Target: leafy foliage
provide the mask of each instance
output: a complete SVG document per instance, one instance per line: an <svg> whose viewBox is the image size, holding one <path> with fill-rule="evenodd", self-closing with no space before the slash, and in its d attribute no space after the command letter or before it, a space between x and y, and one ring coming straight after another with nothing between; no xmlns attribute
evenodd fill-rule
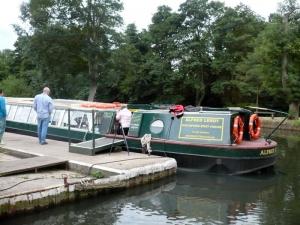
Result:
<svg viewBox="0 0 300 225"><path fill-rule="evenodd" d="M4 88L5 94L5 95L15 97L24 97L31 96L34 94L31 89L28 89L26 83L26 81L22 78L17 78L13 76L10 75L5 79L0 82L0 86Z"/></svg>
<svg viewBox="0 0 300 225"><path fill-rule="evenodd" d="M118 27L123 23L119 13L122 8L121 0L71 0L67 1L53 0L31 0L21 6L21 17L28 26L28 30L14 25L19 37L15 45L15 51L0 51L0 82L8 94L14 96L31 96L40 91L44 85L49 85L55 98L74 98L104 101L117 101L137 103L153 103L172 104L221 106L253 104L285 110L289 108L295 118L299 115L300 95L300 29L298 0L284 0L276 13L271 14L268 21L255 14L246 6L241 4L234 8L226 7L221 2L204 0L186 0L176 13L167 6L159 6L148 29L139 31L134 24L129 24L123 33Z"/></svg>

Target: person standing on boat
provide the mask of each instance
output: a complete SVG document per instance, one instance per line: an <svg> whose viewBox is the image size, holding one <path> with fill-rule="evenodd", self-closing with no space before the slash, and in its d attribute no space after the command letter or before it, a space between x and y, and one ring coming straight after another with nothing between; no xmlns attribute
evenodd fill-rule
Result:
<svg viewBox="0 0 300 225"><path fill-rule="evenodd" d="M3 139L3 135L5 131L6 123L6 118L7 114L6 109L6 102L4 97L4 93L2 89L0 89L0 144L4 145Z"/></svg>
<svg viewBox="0 0 300 225"><path fill-rule="evenodd" d="M34 110L36 111L38 124L37 129L38 134L39 142L42 145L48 144L46 141L47 132L51 114L53 110L53 103L52 99L49 95L51 90L47 87L45 87L42 93L35 96L34 101Z"/></svg>
<svg viewBox="0 0 300 225"><path fill-rule="evenodd" d="M118 134L122 134L122 130L121 130L123 127L124 134L127 135L129 130L132 115L131 110L130 112L125 104L124 106L122 106L120 111L117 112L116 119L119 123L121 126L118 132Z"/></svg>

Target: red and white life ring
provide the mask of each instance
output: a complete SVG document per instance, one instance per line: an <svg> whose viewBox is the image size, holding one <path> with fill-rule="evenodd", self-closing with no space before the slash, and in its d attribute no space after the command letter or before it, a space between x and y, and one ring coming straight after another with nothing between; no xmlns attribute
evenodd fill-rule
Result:
<svg viewBox="0 0 300 225"><path fill-rule="evenodd" d="M249 134L251 139L258 139L260 137L261 131L261 121L257 114L253 114L250 116L249 123Z"/></svg>
<svg viewBox="0 0 300 225"><path fill-rule="evenodd" d="M243 138L243 135L244 123L241 117L240 116L236 116L234 119L232 133L234 139L234 143L238 144L242 142Z"/></svg>

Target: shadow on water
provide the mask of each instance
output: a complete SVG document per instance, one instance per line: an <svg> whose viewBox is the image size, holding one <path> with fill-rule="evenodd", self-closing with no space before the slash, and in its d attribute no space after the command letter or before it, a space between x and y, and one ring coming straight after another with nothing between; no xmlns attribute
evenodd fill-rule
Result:
<svg viewBox="0 0 300 225"><path fill-rule="evenodd" d="M107 195L81 201L73 204L69 204L32 214L11 219L1 222L1 224L86 224L142 224L176 224L180 223L187 224L199 224L208 222L213 223L228 223L240 219L237 217L247 215L257 207L257 202L272 195L274 186L276 184L277 176L246 176L248 177L227 176L203 173L193 173L179 170L177 176L149 185L128 190L121 193L114 193Z"/></svg>
<svg viewBox="0 0 300 225"><path fill-rule="evenodd" d="M152 184L123 191L99 196L35 213L1 221L1 225L12 224L37 224L49 225L64 224L87 224L91 225L110 224L182 224L278 224L286 225L298 224L300 205L300 138L288 136L289 137L275 137L279 144L278 149L280 157L275 167L275 173L268 171L261 174L252 174L245 176L230 176L197 172L190 172L179 170L176 176Z"/></svg>

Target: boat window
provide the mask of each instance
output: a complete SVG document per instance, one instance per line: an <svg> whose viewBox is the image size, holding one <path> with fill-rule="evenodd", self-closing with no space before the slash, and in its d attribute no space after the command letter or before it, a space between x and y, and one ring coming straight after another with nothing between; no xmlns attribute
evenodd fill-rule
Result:
<svg viewBox="0 0 300 225"><path fill-rule="evenodd" d="M89 130L90 126L88 125L92 123L91 120L92 122L92 113L84 113L82 121L80 125L80 128L83 129Z"/></svg>
<svg viewBox="0 0 300 225"><path fill-rule="evenodd" d="M56 126L58 126L60 121L61 121L63 114L65 110L54 110L52 114L51 115L51 125Z"/></svg>
<svg viewBox="0 0 300 225"><path fill-rule="evenodd" d="M103 112L96 111L95 113L95 117L94 121L95 131L96 133L100 133L100 131L103 125Z"/></svg>
<svg viewBox="0 0 300 225"><path fill-rule="evenodd" d="M86 115L87 113L83 111L70 111L70 127L73 128L88 129L88 116ZM61 126L62 127L68 128L68 111L65 111L65 112Z"/></svg>
<svg viewBox="0 0 300 225"><path fill-rule="evenodd" d="M7 120L13 120L16 112L17 110L17 106L16 105L12 105L10 108L9 115L8 113Z"/></svg>
<svg viewBox="0 0 300 225"><path fill-rule="evenodd" d="M150 129L151 133L156 134L158 134L162 132L164 127L164 124L162 120L157 120L151 123L153 124L150 125Z"/></svg>
<svg viewBox="0 0 300 225"><path fill-rule="evenodd" d="M114 117L114 113L110 111L96 111L95 114L95 121L94 119L95 131L97 133L104 134L109 133L111 129L112 123Z"/></svg>
<svg viewBox="0 0 300 225"><path fill-rule="evenodd" d="M10 110L10 105L7 104L6 107L6 111L8 115Z"/></svg>
<svg viewBox="0 0 300 225"><path fill-rule="evenodd" d="M32 106L31 111L28 118L28 123L32 123L33 124L37 123L36 118L37 117L36 113L33 108Z"/></svg>
<svg viewBox="0 0 300 225"><path fill-rule="evenodd" d="M56 110L54 109L51 114L50 117L49 125L56 125L55 121L53 121L53 120L55 113Z"/></svg>
<svg viewBox="0 0 300 225"><path fill-rule="evenodd" d="M17 109L14 119L14 121L19 122L27 122L28 118L30 113L31 107L27 106L18 106Z"/></svg>

